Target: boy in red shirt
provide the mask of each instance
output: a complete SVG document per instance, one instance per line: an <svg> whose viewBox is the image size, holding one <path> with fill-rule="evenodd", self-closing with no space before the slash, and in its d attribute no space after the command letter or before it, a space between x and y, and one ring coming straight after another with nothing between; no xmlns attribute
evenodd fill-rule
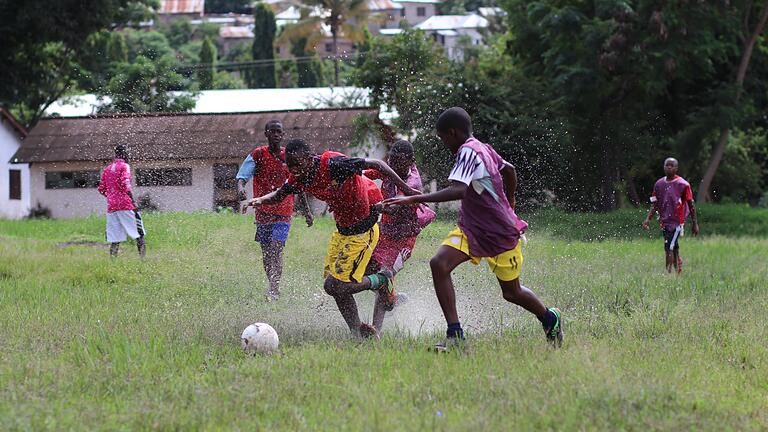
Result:
<svg viewBox="0 0 768 432"><path fill-rule="evenodd" d="M664 163L665 176L661 178L655 183L651 199L651 208L642 225L645 230L649 230L650 221L658 210L660 226L663 232L667 271L671 274L673 266L678 274L682 273L682 260L679 254L679 246L680 238L683 234L684 223L689 211L693 222L692 231L695 237L700 232L690 184L684 179L677 175L678 169L678 161L673 158L667 158Z"/></svg>
<svg viewBox="0 0 768 432"><path fill-rule="evenodd" d="M259 197L280 188L288 178L289 172L285 163L285 149L280 145L283 138L283 126L280 121L272 120L266 124L264 133L269 145L255 148L245 159L237 174L238 198L241 202L247 199L245 188L246 183L253 177L253 197ZM269 282L269 288L266 295L268 300L278 300L280 293L279 287L283 268L283 249L288 237L294 206L294 198L292 196L279 203L272 205L265 205L255 210L255 222L257 226L255 240L261 244L263 265ZM300 207L305 216L308 227L313 224L313 218L304 194L299 194ZM248 207L242 207L244 212Z"/></svg>
<svg viewBox="0 0 768 432"><path fill-rule="evenodd" d="M119 244L130 237L136 240L139 255L143 258L146 252L145 233L143 222L139 213L136 208L131 185L132 177L130 167L127 162L128 158L128 153L125 145L121 144L115 147L115 160L102 171L100 182L97 190L107 198L108 206L107 214L106 235L107 240L110 244L110 256L116 257L119 250Z"/></svg>
<svg viewBox="0 0 768 432"><path fill-rule="evenodd" d="M286 147L286 161L290 174L287 182L279 189L263 196L253 198L248 204L257 207L281 202L292 194L307 192L319 199L327 202L336 222L337 231L333 233L327 252L324 269L325 278L324 289L329 295L333 296L342 315L352 333L366 337L378 337L377 329L360 321L358 310L353 294L368 290L388 292L391 286L392 273L385 269L368 277L364 274L379 239L378 219L380 212L381 192L373 181L361 175L364 169L376 169L389 179L406 194L416 194L384 161L362 158L351 158L337 152L327 151L317 156L303 139L292 139Z"/></svg>

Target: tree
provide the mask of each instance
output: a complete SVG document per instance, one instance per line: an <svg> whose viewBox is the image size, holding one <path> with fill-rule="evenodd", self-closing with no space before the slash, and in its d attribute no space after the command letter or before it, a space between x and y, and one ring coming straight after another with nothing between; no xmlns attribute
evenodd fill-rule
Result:
<svg viewBox="0 0 768 432"><path fill-rule="evenodd" d="M191 22L188 18L183 18L174 21L165 27L161 27L161 32L163 32L168 40L171 46L176 49L187 43L192 39L193 29Z"/></svg>
<svg viewBox="0 0 768 432"><path fill-rule="evenodd" d="M210 39L206 38L203 43L200 52L200 64L197 70L197 78L201 90L207 90L213 88L214 77L216 73L215 60L216 62L216 49Z"/></svg>
<svg viewBox="0 0 768 432"><path fill-rule="evenodd" d="M154 61L144 56L139 56L131 63L122 63L117 66L115 74L110 80L105 88L97 93L102 98L106 96L111 97L111 102L101 107L99 111L105 113L134 113L157 112L185 112L195 107L195 99L188 93L183 91L188 90L188 85L182 76L173 70L174 63L172 58L166 57Z"/></svg>
<svg viewBox="0 0 768 432"><path fill-rule="evenodd" d="M246 13L252 1L250 0L205 0L205 14L216 13L227 13L231 12L240 13Z"/></svg>
<svg viewBox="0 0 768 432"><path fill-rule="evenodd" d="M254 18L254 39L252 47L252 54L253 60L257 62L254 67L246 76L250 88L276 88L274 57L274 42L276 31L275 15L268 6L262 3L258 3L254 8L253 12Z"/></svg>
<svg viewBox="0 0 768 432"><path fill-rule="evenodd" d="M160 6L157 0L104 0L62 1L52 2L44 0L0 0L0 16L14 18L0 20L0 56L3 60L0 64L0 103L6 104L18 114L20 119L28 125L33 125L48 106L64 94L75 84L79 69L76 65L76 59L91 34L129 21L138 22L151 16L151 8Z"/></svg>
<svg viewBox="0 0 768 432"><path fill-rule="evenodd" d="M303 38L296 41L291 44L291 53L295 58L297 74L297 87L317 87L322 85L322 78L321 65L313 52L306 51L307 39Z"/></svg>
<svg viewBox="0 0 768 432"><path fill-rule="evenodd" d="M744 42L740 59L736 73L735 82L735 104L738 104L742 97L744 81L750 62L754 48L757 43L758 39L765 29L768 21L768 1L762 2L762 12L759 17L748 37ZM700 184L697 196L699 202L711 201L710 191L712 183L726 149L731 131L731 125L729 124L721 129L719 138L706 171ZM745 21L745 25L749 26L749 18L750 14L748 13ZM751 12L751 1L747 11Z"/></svg>
<svg viewBox="0 0 768 432"><path fill-rule="evenodd" d="M316 44L326 37L323 24L330 28L332 43L332 49L334 64L334 85L339 86L340 59L338 48L338 39L342 36L353 42L362 42L365 38L364 28L366 30L369 12L367 0L307 0L302 7L301 18L299 22L285 29L282 36L285 40L296 41L303 39L307 39L307 47L313 50ZM322 12L318 13L316 8L320 8Z"/></svg>

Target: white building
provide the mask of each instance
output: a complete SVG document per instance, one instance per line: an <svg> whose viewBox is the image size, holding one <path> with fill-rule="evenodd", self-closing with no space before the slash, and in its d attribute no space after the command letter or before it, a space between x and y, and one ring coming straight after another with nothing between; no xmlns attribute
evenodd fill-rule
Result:
<svg viewBox="0 0 768 432"><path fill-rule="evenodd" d="M415 26L423 22L432 17L437 15L437 7L443 0L391 0L395 3L402 6L401 16L410 26Z"/></svg>
<svg viewBox="0 0 768 432"><path fill-rule="evenodd" d="M15 163L14 157L27 135L26 129L16 120L12 114L3 107L0 108L0 218L18 219L27 216L30 208L30 185L29 168L27 164Z"/></svg>
<svg viewBox="0 0 768 432"><path fill-rule="evenodd" d="M418 24L414 28L425 32L433 37L435 41L441 45L446 51L448 57L454 60L459 60L463 59L465 46L479 46L484 43L483 34L489 26L489 20L476 14L470 14L468 15L441 15L433 16ZM402 29L392 29L390 30L381 30L381 34L385 36L392 36L401 33Z"/></svg>
<svg viewBox="0 0 768 432"><path fill-rule="evenodd" d="M31 201L48 209L54 218L79 217L106 212L106 201L96 190L102 170L114 156L114 147L118 144L128 145L134 176L134 196L141 207L153 206L162 211L183 211L208 210L236 205L236 173L241 162L254 147L265 144L264 127L269 120L281 120L285 130L285 142L292 138L305 138L318 152L331 149L357 156L384 157L387 142L392 142L391 130L378 121L378 109L352 108L250 113L117 115L42 119L27 137L17 156L20 161L29 163ZM361 116L369 118L371 127L362 137L355 120Z"/></svg>

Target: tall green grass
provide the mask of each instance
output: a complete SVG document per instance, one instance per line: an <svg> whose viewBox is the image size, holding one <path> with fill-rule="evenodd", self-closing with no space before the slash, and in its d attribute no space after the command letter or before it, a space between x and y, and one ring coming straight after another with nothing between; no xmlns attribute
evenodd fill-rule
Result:
<svg viewBox="0 0 768 432"><path fill-rule="evenodd" d="M285 253L286 264L281 301L269 304L262 299L265 283L251 217L209 214L147 214L149 257L140 262L132 245L125 244L118 260L110 260L102 241L104 219L0 222L0 430L622 430L765 430L768 426L768 345L764 342L768 327L762 317L768 305L768 240L725 231L682 242L686 273L681 278L664 274L661 240L632 234L642 220L626 212L599 216L624 229L600 242L578 241L603 231L575 216L545 212L532 216L522 282L538 293L547 304L562 307L566 321L566 347L556 352L547 347L537 320L502 299L497 284L485 266L462 265L454 274L460 315L469 335L469 348L464 352L438 356L425 350L445 329L432 288L427 262L452 224L437 221L420 236L414 255L398 279L398 289L410 293L411 301L388 317L381 343L351 341L332 300L322 292L321 263L333 225L325 218L309 229L296 219ZM253 321L270 322L281 335L281 353L271 357L247 357L238 348L241 329ZM764 221L730 208L702 208L702 231L719 225L716 219L704 219L721 211L723 231L745 219L755 233ZM373 296L359 295L363 316L369 318Z"/></svg>

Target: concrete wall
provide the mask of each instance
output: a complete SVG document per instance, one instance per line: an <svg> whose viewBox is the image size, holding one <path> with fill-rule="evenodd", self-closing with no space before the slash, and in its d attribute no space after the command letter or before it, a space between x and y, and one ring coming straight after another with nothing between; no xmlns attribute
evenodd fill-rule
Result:
<svg viewBox="0 0 768 432"><path fill-rule="evenodd" d="M437 5L433 3L404 2L403 2L399 2L405 8L405 16L403 17L412 27L424 21L433 16L437 15ZM421 7L425 8L425 12L424 16L418 16L418 8Z"/></svg>
<svg viewBox="0 0 768 432"><path fill-rule="evenodd" d="M0 121L0 218L18 219L25 217L28 213L30 205L30 183L29 168L27 164L11 164L9 161L19 148L21 142L15 129L5 121ZM10 200L10 170L21 170L21 200Z"/></svg>
<svg viewBox="0 0 768 432"><path fill-rule="evenodd" d="M145 196L149 196L150 201L157 206L159 211L185 211L212 210L214 206L214 182L213 165L221 163L240 165L246 154L242 159L220 160L174 161L136 162L130 163L133 174L133 191L135 199L139 201ZM64 162L62 163L35 163L30 166L30 185L27 189L32 195L31 205L35 206L39 203L42 207L50 209L52 218L64 218L83 217L94 214L106 214L106 200L95 188L57 189L45 189L45 173L49 171L76 171L91 170L101 172L108 163L84 162ZM136 186L136 170L144 168L192 168L192 186L164 186L142 187ZM348 156L380 158L385 158L387 148L372 134L364 143L347 150ZM325 206L322 202L313 202L312 207L317 212L321 212ZM250 197L252 189L250 183L246 189Z"/></svg>
<svg viewBox="0 0 768 432"><path fill-rule="evenodd" d="M148 195L151 202L159 207L159 211L182 211L209 210L213 209L213 163L231 163L240 164L242 160L228 160L220 161L208 160L204 161L177 161L139 162L131 163L134 179L134 196L137 201ZM84 162L74 162L72 163L43 163L33 164L30 168L32 205L38 204L51 210L51 217L58 218L84 217L93 214L104 214L106 210L106 199L94 188L70 189L45 189L45 171L67 171L96 170L100 172L107 164ZM136 186L136 170L143 168L192 168L192 186L163 186L141 187Z"/></svg>

